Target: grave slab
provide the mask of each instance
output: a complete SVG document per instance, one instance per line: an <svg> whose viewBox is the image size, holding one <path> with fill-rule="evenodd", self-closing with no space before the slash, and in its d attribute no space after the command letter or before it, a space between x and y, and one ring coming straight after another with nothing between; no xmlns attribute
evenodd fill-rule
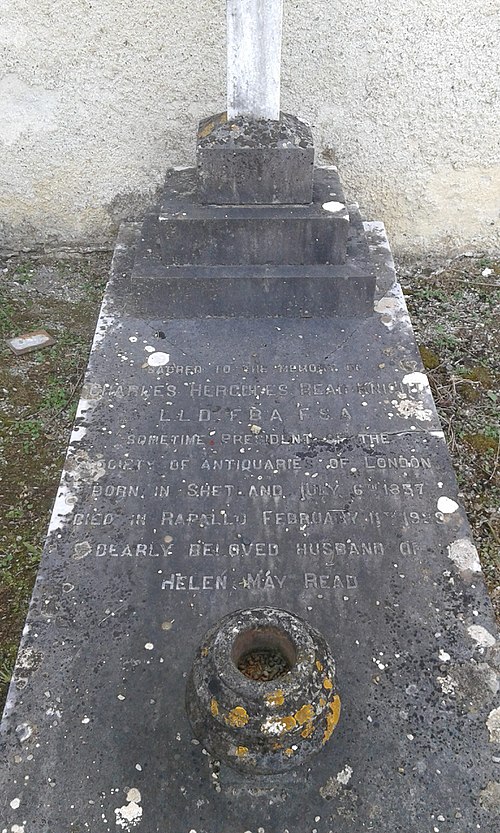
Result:
<svg viewBox="0 0 500 833"><path fill-rule="evenodd" d="M440 426L380 223L365 225L380 284L373 315L363 318L311 316L201 317L199 306L183 303L183 318L170 315L180 283L166 292L165 275L143 274L139 287L132 271L141 228L133 224L122 226L67 458L1 728L0 825L1 833L139 832L150 833L358 833L372 830L387 833L491 833L498 826L500 769L499 648L492 612ZM244 775L207 754L191 729L185 710L185 689L196 653L208 629L237 610L264 607L287 610L321 632L334 658L341 718L329 742L302 766L277 775Z"/></svg>

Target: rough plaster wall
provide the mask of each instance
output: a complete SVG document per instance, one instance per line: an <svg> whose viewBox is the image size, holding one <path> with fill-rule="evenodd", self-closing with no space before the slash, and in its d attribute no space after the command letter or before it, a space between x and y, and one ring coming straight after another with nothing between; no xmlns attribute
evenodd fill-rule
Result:
<svg viewBox="0 0 500 833"><path fill-rule="evenodd" d="M299 31L300 71L287 59L284 69L284 104L309 114L321 158L333 150L348 194L359 201L366 215L385 221L396 250L452 250L463 244L500 248L500 3L496 0L352 0L349 4L329 3L326 15L321 8L323 4L289 0L289 12L293 6L294 29L287 28L286 55L290 56Z"/></svg>
<svg viewBox="0 0 500 833"><path fill-rule="evenodd" d="M37 0L1 0L0 11L0 207L3 229L0 245L12 247L65 242L100 244L111 241L119 219L142 214L169 165L193 163L195 129L199 117L225 109L225 0L165 0L155 3L150 0ZM282 106L313 124L319 162L337 160L349 198L358 200L367 216L385 220L398 251L453 250L463 245L500 248L500 108L498 91L500 44L498 0L424 0L353 0L348 4L311 0L285 0Z"/></svg>

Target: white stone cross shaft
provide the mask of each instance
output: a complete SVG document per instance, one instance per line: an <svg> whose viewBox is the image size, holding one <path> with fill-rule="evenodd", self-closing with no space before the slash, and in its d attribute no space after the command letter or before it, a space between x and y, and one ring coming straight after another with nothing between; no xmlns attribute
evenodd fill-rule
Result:
<svg viewBox="0 0 500 833"><path fill-rule="evenodd" d="M229 120L242 116L257 119L279 120L280 112L280 75L283 5L283 0L227 0L227 111Z"/></svg>

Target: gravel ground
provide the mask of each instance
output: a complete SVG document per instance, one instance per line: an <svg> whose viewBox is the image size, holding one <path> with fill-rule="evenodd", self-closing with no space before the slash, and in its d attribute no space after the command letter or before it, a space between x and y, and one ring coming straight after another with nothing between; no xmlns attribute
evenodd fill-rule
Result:
<svg viewBox="0 0 500 833"><path fill-rule="evenodd" d="M500 259L468 253L445 263L430 265L411 263L399 263L399 275L407 301L420 353L429 378L459 484L461 500L467 512L498 621L500 615Z"/></svg>
<svg viewBox="0 0 500 833"><path fill-rule="evenodd" d="M98 311L110 264L110 253L60 258L51 257L12 257L0 263L0 709L5 696L38 565L52 505L57 488L84 375ZM14 356L4 339L39 329L47 330L55 339L54 346L21 356Z"/></svg>
<svg viewBox="0 0 500 833"><path fill-rule="evenodd" d="M100 302L110 263L110 253L67 253L56 256L14 256L0 262L0 705L1 709L9 681L71 429ZM500 441L499 437L500 371L500 259L468 254L447 262L430 263L400 262L399 274L406 295L424 365L428 373L453 460L465 506L480 553L487 583L500 622ZM13 355L4 339L37 329L46 329L56 340L55 346L22 356Z"/></svg>

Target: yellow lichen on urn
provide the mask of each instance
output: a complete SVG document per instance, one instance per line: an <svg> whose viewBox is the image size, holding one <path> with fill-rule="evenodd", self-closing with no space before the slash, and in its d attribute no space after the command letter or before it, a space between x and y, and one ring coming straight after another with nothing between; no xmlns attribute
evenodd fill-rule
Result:
<svg viewBox="0 0 500 833"><path fill-rule="evenodd" d="M261 727L261 731L266 735L281 735L292 730L297 726L297 722L293 716L289 715L290 716L268 716Z"/></svg>
<svg viewBox="0 0 500 833"><path fill-rule="evenodd" d="M295 714L295 719L299 725L303 725L313 720L315 715L314 707L310 704L304 704Z"/></svg>
<svg viewBox="0 0 500 833"><path fill-rule="evenodd" d="M307 724L304 728L301 733L302 738L306 739L307 738L314 732L315 728L314 724L312 722Z"/></svg>
<svg viewBox="0 0 500 833"><path fill-rule="evenodd" d="M246 709L240 706L237 706L230 711L225 719L228 725L236 728L240 728L246 725L249 721L249 717Z"/></svg>
<svg viewBox="0 0 500 833"><path fill-rule="evenodd" d="M287 757L289 758L293 756L294 752L294 750L293 749L289 747L290 748L285 749L283 754Z"/></svg>
<svg viewBox="0 0 500 833"><path fill-rule="evenodd" d="M210 710L213 717L216 717L219 713L219 709L217 701L213 698L212 697L210 704Z"/></svg>
<svg viewBox="0 0 500 833"><path fill-rule="evenodd" d="M326 728L323 737L323 743L326 743L330 738L339 721L341 705L340 698L337 694L329 705L329 711L326 718Z"/></svg>
<svg viewBox="0 0 500 833"><path fill-rule="evenodd" d="M286 716L282 718L282 721L285 725L284 733L290 731L296 727L296 721L294 717L290 715L291 716Z"/></svg>
<svg viewBox="0 0 500 833"><path fill-rule="evenodd" d="M330 690L333 688L333 684L331 679L327 677L323 680L323 686L325 689L326 690Z"/></svg>
<svg viewBox="0 0 500 833"><path fill-rule="evenodd" d="M316 660L316 664L315 662L316 667L319 672L323 671L323 664L319 661L321 660Z"/></svg>
<svg viewBox="0 0 500 833"><path fill-rule="evenodd" d="M236 753L238 757L243 757L247 755L249 751L248 747L242 746L238 746L236 749Z"/></svg>
<svg viewBox="0 0 500 833"><path fill-rule="evenodd" d="M285 699L283 690L279 689L269 693L264 696L264 699L267 705L271 707L277 707L283 705Z"/></svg>

